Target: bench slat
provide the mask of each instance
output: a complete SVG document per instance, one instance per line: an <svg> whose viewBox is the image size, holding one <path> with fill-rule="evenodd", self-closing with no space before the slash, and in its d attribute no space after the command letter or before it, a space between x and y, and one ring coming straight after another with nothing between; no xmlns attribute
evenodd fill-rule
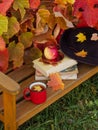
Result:
<svg viewBox="0 0 98 130"><path fill-rule="evenodd" d="M34 75L34 70L32 66L33 65L23 65L22 67L18 68L13 71L9 73L8 74L9 78L10 77L17 82L20 82L28 77L32 75Z"/></svg>
<svg viewBox="0 0 98 130"><path fill-rule="evenodd" d="M96 74L97 71L98 73L98 67L95 67L81 64L79 66L79 72L78 79L76 80L66 80L64 81L65 85L65 89L63 90L54 91L50 88L47 88L47 101L44 103L40 105L35 105L29 101L26 101L24 100L17 104L17 124L20 125L30 118L38 113L44 109L48 106L53 103L60 98L82 83L84 81L91 77L92 75Z"/></svg>

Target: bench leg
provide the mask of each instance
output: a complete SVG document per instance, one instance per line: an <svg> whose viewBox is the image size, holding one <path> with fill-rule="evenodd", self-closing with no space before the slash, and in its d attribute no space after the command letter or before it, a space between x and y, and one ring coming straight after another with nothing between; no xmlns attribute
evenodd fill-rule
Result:
<svg viewBox="0 0 98 130"><path fill-rule="evenodd" d="M14 95L12 95L6 92L3 93L4 108L4 130L16 130L17 129L16 126L16 96Z"/></svg>

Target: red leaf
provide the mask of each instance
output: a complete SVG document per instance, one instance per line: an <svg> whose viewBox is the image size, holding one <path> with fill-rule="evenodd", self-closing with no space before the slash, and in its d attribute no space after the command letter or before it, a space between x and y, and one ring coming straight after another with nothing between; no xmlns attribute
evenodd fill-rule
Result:
<svg viewBox="0 0 98 130"><path fill-rule="evenodd" d="M6 15L7 10L9 9L14 0L2 0L4 1L0 3L0 12L2 15Z"/></svg>
<svg viewBox="0 0 98 130"><path fill-rule="evenodd" d="M4 71L6 71L8 66L8 62L9 56L8 51L5 47L6 45L4 40L1 36L0 39L0 71L6 72Z"/></svg>
<svg viewBox="0 0 98 130"><path fill-rule="evenodd" d="M29 0L30 4L30 8L33 9L37 9L38 8L40 4L40 0Z"/></svg>
<svg viewBox="0 0 98 130"><path fill-rule="evenodd" d="M88 25L89 26L94 27L98 21L98 0L76 0L74 4L74 12L73 12L76 17L80 19L83 18L84 20L82 21L85 21Z"/></svg>
<svg viewBox="0 0 98 130"><path fill-rule="evenodd" d="M8 66L8 62L9 56L8 51L5 47L5 50L1 51L0 52L0 71L5 72L7 70Z"/></svg>
<svg viewBox="0 0 98 130"><path fill-rule="evenodd" d="M4 39L0 36L0 51L4 50L5 48L5 43Z"/></svg>

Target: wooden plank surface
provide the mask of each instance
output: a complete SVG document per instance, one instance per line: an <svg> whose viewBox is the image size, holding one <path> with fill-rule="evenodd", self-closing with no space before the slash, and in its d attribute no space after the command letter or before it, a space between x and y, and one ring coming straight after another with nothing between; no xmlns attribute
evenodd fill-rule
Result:
<svg viewBox="0 0 98 130"><path fill-rule="evenodd" d="M31 101L26 101L24 100L21 102L17 104L17 124L20 125L28 119L29 119L33 116L37 114L37 113L41 111L51 104L55 102L57 100L63 96L67 93L69 92L80 84L84 81L86 80L98 72L98 67L95 67L87 65L80 64L79 67L79 72L78 79L76 80L64 80L65 85L65 89L63 90L54 91L50 88L47 88L47 101L44 103L40 105L36 105L30 102ZM28 86L28 83L30 84L30 82L33 82L31 81L27 82L27 84L24 85ZM20 94L23 95L23 93ZM21 84L22 85L25 83Z"/></svg>
<svg viewBox="0 0 98 130"><path fill-rule="evenodd" d="M4 73L0 72L0 88L5 91L10 92L13 94L17 94L18 93L20 88L18 83L17 83L6 75Z"/></svg>
<svg viewBox="0 0 98 130"><path fill-rule="evenodd" d="M20 82L26 79L26 78L32 76L30 75L34 75L34 70L32 66L33 65L23 65L22 67L18 68L13 71L9 72L7 75L17 82Z"/></svg>

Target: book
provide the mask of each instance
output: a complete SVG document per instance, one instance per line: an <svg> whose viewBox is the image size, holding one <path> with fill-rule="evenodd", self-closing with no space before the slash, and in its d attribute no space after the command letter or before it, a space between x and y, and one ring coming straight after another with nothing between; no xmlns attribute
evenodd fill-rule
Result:
<svg viewBox="0 0 98 130"><path fill-rule="evenodd" d="M71 67L70 67L67 69L62 70L64 71L59 72L61 77L61 79L65 80L65 79L69 80L67 79L77 79L78 69L76 65ZM35 80L47 80L50 78L46 77L37 70L35 72Z"/></svg>
<svg viewBox="0 0 98 130"><path fill-rule="evenodd" d="M62 75L67 75L72 74L70 75L74 74L77 74L78 73L78 69L77 65L74 65L70 67L59 72L61 76Z"/></svg>
<svg viewBox="0 0 98 130"><path fill-rule="evenodd" d="M46 77L48 77L50 73L52 73L59 72L72 66L77 64L77 61L73 59L68 57L68 56L65 55L64 58L55 65L49 64L43 63L45 62L40 61L40 58L37 59L32 61L33 63L33 67L40 72L42 73L40 74L42 74Z"/></svg>

